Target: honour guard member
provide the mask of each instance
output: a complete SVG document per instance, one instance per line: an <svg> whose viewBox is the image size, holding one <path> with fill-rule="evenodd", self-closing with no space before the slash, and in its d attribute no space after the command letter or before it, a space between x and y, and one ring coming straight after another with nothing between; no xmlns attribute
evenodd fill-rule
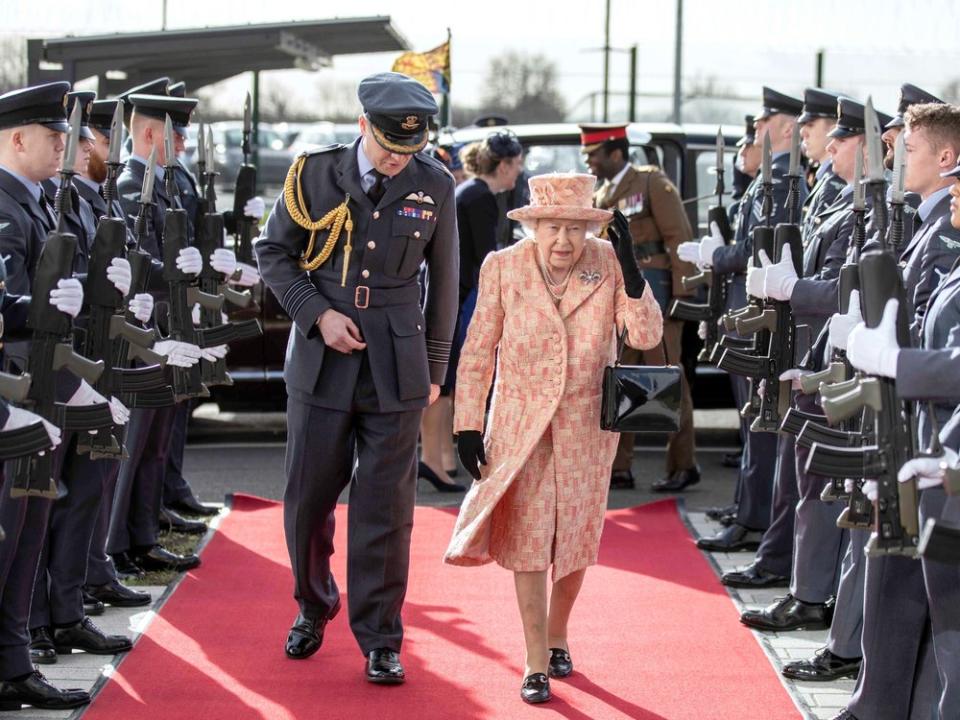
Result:
<svg viewBox="0 0 960 720"><path fill-rule="evenodd" d="M285 529L299 610L284 647L289 658L304 659L319 650L326 623L341 610L340 590L330 570L336 500L343 489L350 484L348 568L349 621L367 663L366 678L373 683L403 683L401 610L405 593L416 488L417 438L423 408L437 398L446 373L456 318L459 275L454 183L446 168L421 152L427 141L427 120L439 110L427 88L403 74L383 73L365 78L358 87L360 138L349 145L336 145L300 155L292 165L284 188L255 247L263 279L292 319L284 373L288 396L287 486L284 499ZM421 312L419 275L426 261L426 302Z"/></svg>
<svg viewBox="0 0 960 720"><path fill-rule="evenodd" d="M590 172L603 181L595 196L595 205L602 209L618 209L629 219L634 248L644 278L653 290L663 313L666 349L671 363L680 363L683 322L668 319L667 309L672 298L690 295L682 286L682 277L694 272L694 266L677 259L677 247L692 238L693 234L676 187L656 165L635 166L630 161L630 145L625 124L581 125L581 149ZM683 376L679 431L671 435L667 443L666 475L652 484L655 491L676 492L700 481L700 474L695 457L693 410L689 386ZM611 488L632 488L634 484L631 468L633 457L634 435L622 433L611 475ZM624 363L664 364L663 351L659 347L646 352L624 348Z"/></svg>
<svg viewBox="0 0 960 720"><path fill-rule="evenodd" d="M847 183L833 171L831 158L826 148L831 139L829 135L836 125L838 111L837 104L840 96L836 93L814 88L806 88L804 98L803 112L799 118L802 151L810 163L816 165L815 181L801 211L801 223L802 235L805 239L812 236L812 226L818 225L817 217L821 210L830 207Z"/></svg>

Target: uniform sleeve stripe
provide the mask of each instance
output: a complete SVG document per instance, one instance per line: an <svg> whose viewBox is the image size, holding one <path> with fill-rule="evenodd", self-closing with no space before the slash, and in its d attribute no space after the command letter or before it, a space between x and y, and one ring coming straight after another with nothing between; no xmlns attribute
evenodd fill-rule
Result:
<svg viewBox="0 0 960 720"><path fill-rule="evenodd" d="M312 283L306 280L301 280L292 284L285 292L281 304L291 318L295 317L301 308L310 298L320 294Z"/></svg>

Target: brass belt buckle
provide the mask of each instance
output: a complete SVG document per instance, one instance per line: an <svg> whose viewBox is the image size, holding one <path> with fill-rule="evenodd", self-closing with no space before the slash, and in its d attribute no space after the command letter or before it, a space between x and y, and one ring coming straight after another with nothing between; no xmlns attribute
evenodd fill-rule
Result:
<svg viewBox="0 0 960 720"><path fill-rule="evenodd" d="M358 309L365 309L369 307L370 289L368 286L361 286L363 285L355 287L355 307Z"/></svg>

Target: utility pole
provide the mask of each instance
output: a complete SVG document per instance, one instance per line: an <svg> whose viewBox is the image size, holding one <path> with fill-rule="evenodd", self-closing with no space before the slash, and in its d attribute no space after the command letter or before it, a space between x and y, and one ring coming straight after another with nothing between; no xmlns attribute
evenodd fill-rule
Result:
<svg viewBox="0 0 960 720"><path fill-rule="evenodd" d="M161 30L166 31L167 27L167 0L162 0L162 21Z"/></svg>
<svg viewBox="0 0 960 720"><path fill-rule="evenodd" d="M634 44L629 48L630 56L630 75L628 113L628 119L631 123L636 121L636 101L637 85L638 63L638 45Z"/></svg>
<svg viewBox="0 0 960 720"><path fill-rule="evenodd" d="M609 85L610 63L610 10L611 0L606 0L605 7L605 34L603 51L604 55L603 86L603 122L609 122Z"/></svg>
<svg viewBox="0 0 960 720"><path fill-rule="evenodd" d="M676 9L675 42L674 74L673 103L673 123L680 124L682 119L681 115L682 93L681 81L682 73L682 36L683 14L683 0L676 0L677 4Z"/></svg>
<svg viewBox="0 0 960 720"><path fill-rule="evenodd" d="M823 49L819 49L816 54L815 88L823 88L824 64L824 59L825 53Z"/></svg>

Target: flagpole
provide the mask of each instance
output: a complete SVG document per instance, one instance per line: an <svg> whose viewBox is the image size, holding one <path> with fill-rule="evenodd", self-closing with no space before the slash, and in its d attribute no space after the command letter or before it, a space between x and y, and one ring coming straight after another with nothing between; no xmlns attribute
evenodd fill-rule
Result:
<svg viewBox="0 0 960 720"><path fill-rule="evenodd" d="M448 66L449 76L446 85L446 92L443 93L441 109L441 127L451 127L451 101L450 96L452 84L452 57L451 30L448 26L447 30L448 36L447 42L448 54Z"/></svg>

